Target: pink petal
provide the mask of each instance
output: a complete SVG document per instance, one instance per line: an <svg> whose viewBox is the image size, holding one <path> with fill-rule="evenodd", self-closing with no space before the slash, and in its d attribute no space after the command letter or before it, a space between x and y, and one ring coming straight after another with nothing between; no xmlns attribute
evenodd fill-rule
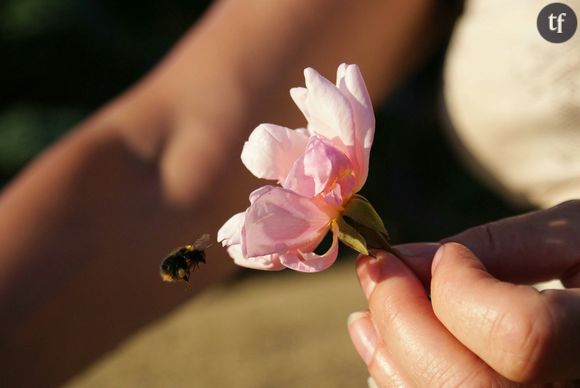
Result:
<svg viewBox="0 0 580 388"><path fill-rule="evenodd" d="M304 70L306 89L302 88L295 88L291 90L291 95L296 104L306 117L309 123L309 129L331 140L338 138L345 147L349 147L354 145L354 127L352 113L350 105L346 97L339 91L337 87L313 69L309 68Z"/></svg>
<svg viewBox="0 0 580 388"><path fill-rule="evenodd" d="M304 253L300 252L296 254L291 253L280 255L280 260L281 264L288 268L301 272L320 272L330 267L335 262L338 255L338 250L339 246L338 241L338 226L333 221L332 226L333 239L332 244L328 251L322 255L318 255L313 252Z"/></svg>
<svg viewBox="0 0 580 388"><path fill-rule="evenodd" d="M337 73L337 86L340 91L348 100L352 107L355 120L363 132L369 129L374 129L375 123L374 114L371 100L363 78L358 65L348 65L342 64Z"/></svg>
<svg viewBox="0 0 580 388"><path fill-rule="evenodd" d="M338 209L342 209L344 207L346 200L350 198L355 192L356 181L354 175L347 175L347 176L339 178L336 185L332 189L321 194L320 197L323 201L329 205Z"/></svg>
<svg viewBox="0 0 580 388"><path fill-rule="evenodd" d="M321 240L328 229L330 219L337 214L331 213L332 209L324 209L314 201L282 188L275 187L257 198L247 211L244 226L242 232L242 245L244 256L249 257L261 256L269 254L285 252L291 249L299 249Z"/></svg>
<svg viewBox="0 0 580 388"><path fill-rule="evenodd" d="M234 215L222 226L218 232L218 242L221 242L223 246L227 246L227 252L237 265L253 269L268 270L281 270L286 268L281 264L277 255L270 255L258 257L245 258L242 253L241 240L241 232L244 222L246 212L242 212Z"/></svg>
<svg viewBox="0 0 580 388"><path fill-rule="evenodd" d="M338 69L337 74L337 86L341 92L348 100L352 111L355 130L355 145L354 149L358 173L358 177L357 192L364 184L368 174L368 167L371 148L374 136L375 124L375 119L371 100L359 68L357 65L351 65L341 64Z"/></svg>
<svg viewBox="0 0 580 388"><path fill-rule="evenodd" d="M308 110L308 90L303 87L296 87L290 89L290 94L292 99L308 121L310 120L310 116Z"/></svg>
<svg viewBox="0 0 580 388"><path fill-rule="evenodd" d="M347 156L341 151L332 146L322 139L317 136L312 136L309 141L305 152L294 164L282 186L306 197L314 197L325 191L332 191L341 178L347 175L351 175L353 167Z"/></svg>
<svg viewBox="0 0 580 388"><path fill-rule="evenodd" d="M229 254L237 265L248 268L260 270L277 271L287 268L283 265L282 265L277 255L268 255L259 257L255 257L245 258L242 253L241 245L233 245L227 249L228 254Z"/></svg>
<svg viewBox="0 0 580 388"><path fill-rule="evenodd" d="M251 192L249 196L250 203L252 204L259 198L264 194L268 192L277 187L278 186L265 185Z"/></svg>
<svg viewBox="0 0 580 388"><path fill-rule="evenodd" d="M341 63L337 69L336 84L337 87L339 87L340 82L343 80L346 72L347 63Z"/></svg>
<svg viewBox="0 0 580 388"><path fill-rule="evenodd" d="M259 178L283 181L291 167L293 163L304 151L308 138L302 131L295 131L288 128L271 124L260 124L251 134L248 140L244 145L241 156L242 161L251 173Z"/></svg>
<svg viewBox="0 0 580 388"><path fill-rule="evenodd" d="M246 212L240 212L231 217L218 231L217 236L217 241L222 243L222 246L228 246L241 243L241 232L244 222Z"/></svg>

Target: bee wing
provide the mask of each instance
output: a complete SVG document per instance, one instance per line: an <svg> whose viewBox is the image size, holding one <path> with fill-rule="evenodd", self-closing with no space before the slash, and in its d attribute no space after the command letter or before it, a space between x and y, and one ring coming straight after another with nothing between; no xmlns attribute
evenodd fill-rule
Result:
<svg viewBox="0 0 580 388"><path fill-rule="evenodd" d="M211 246L210 237L210 235L206 233L199 237L193 244L195 249L200 250L204 250Z"/></svg>

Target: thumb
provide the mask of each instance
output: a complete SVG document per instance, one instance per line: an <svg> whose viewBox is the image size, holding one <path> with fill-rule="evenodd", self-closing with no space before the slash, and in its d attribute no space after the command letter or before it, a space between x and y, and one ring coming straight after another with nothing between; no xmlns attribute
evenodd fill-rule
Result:
<svg viewBox="0 0 580 388"><path fill-rule="evenodd" d="M555 381L580 378L580 289L552 290L540 293L531 287L516 285L494 279L474 254L460 244L448 243L439 249L433 261L431 292L433 309L437 317L458 340L504 377L519 382Z"/></svg>
<svg viewBox="0 0 580 388"><path fill-rule="evenodd" d="M458 242L469 248L482 262L492 275L500 279L516 283L531 283L560 278L566 287L580 287L580 217L580 200L566 202L546 210L542 210L504 219L475 227L443 240L443 242Z"/></svg>

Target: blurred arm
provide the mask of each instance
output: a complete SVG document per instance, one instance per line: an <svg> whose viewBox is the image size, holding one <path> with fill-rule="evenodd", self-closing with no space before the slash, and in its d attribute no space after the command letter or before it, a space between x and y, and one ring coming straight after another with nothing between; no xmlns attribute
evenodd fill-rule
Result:
<svg viewBox="0 0 580 388"><path fill-rule="evenodd" d="M294 127L302 122L287 93L290 87L302 84L301 70L311 65L330 78L340 62L359 63L374 99L384 96L410 70L444 32L435 3L421 0L347 1L314 0L246 1L224 0L216 4L150 75L122 96L113 101L33 162L0 196L0 344L1 380L7 385L50 385L60 383L139 327L166 312L202 288L231 274L236 268L218 247L209 248L208 264L193 276L191 288L162 284L158 272L159 261L172 247L189 242L203 232L213 233L230 215L247 207L247 193L259 184L244 169L238 156L249 131L259 122L274 122Z"/></svg>

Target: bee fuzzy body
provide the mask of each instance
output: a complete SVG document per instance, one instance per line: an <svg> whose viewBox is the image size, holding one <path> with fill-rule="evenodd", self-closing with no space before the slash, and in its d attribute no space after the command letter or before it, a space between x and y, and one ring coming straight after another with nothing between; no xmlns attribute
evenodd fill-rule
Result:
<svg viewBox="0 0 580 388"><path fill-rule="evenodd" d="M193 244L178 248L167 256L162 262L160 266L160 273L163 280L169 282L173 282L182 281L189 282L189 278L192 272L199 267L200 263L206 263L205 249L209 247L209 234L204 234Z"/></svg>

